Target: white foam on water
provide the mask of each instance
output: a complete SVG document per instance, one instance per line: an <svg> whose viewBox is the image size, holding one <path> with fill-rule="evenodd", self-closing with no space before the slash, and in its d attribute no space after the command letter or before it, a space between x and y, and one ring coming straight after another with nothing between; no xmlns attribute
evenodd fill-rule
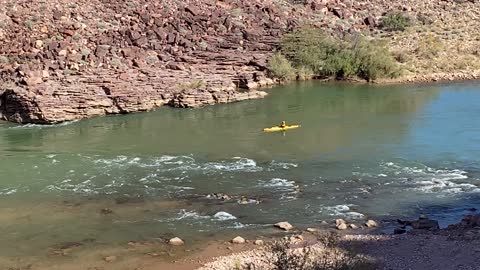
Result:
<svg viewBox="0 0 480 270"><path fill-rule="evenodd" d="M365 218L365 215L361 213L352 211L350 211L343 214L345 215L345 216L351 219L361 219Z"/></svg>
<svg viewBox="0 0 480 270"><path fill-rule="evenodd" d="M274 178L268 181L261 180L258 186L264 188L269 188L282 193L280 196L280 200L288 200L286 201L296 200L300 189L299 190L299 185L294 182L296 181L291 181L286 179L278 178Z"/></svg>
<svg viewBox="0 0 480 270"><path fill-rule="evenodd" d="M264 187L268 187L279 188L277 187L290 188L288 189L295 187L295 183L296 182L285 179L279 178L274 178L266 182L264 181L260 182L263 183L260 185Z"/></svg>
<svg viewBox="0 0 480 270"><path fill-rule="evenodd" d="M49 128L53 128L65 126L72 124L79 121L80 120L71 120L73 121L68 121L56 124L43 125L41 124L26 124L9 127L9 129L31 129L35 128L38 129Z"/></svg>
<svg viewBox="0 0 480 270"><path fill-rule="evenodd" d="M218 172L235 172L239 171L244 172L258 172L263 170L263 168L258 166L254 160L240 157L234 157L229 160L214 162L208 162L204 163L198 162L191 156L172 156L166 155L158 157L149 158L131 157L121 155L113 158L101 158L93 160L95 164L105 165L114 167L135 166L147 168L152 167L160 168L166 171L177 171L186 172L191 171Z"/></svg>
<svg viewBox="0 0 480 270"><path fill-rule="evenodd" d="M202 164L199 169L203 170L212 171L210 170L216 171L233 172L237 171L248 172L258 172L263 170L263 168L259 167L255 161L251 159L239 157L235 157L231 159L233 161L211 162L205 163L202 167Z"/></svg>
<svg viewBox="0 0 480 270"><path fill-rule="evenodd" d="M250 226L249 224L245 224L238 222L234 222L232 226L227 226L227 228L238 229L242 229Z"/></svg>
<svg viewBox="0 0 480 270"><path fill-rule="evenodd" d="M328 206L322 207L322 212L326 211L328 215L333 216L339 216L346 217L352 219L361 219L365 217L365 215L361 213L353 211L349 208L356 205L350 204L344 204L346 205L342 205Z"/></svg>
<svg viewBox="0 0 480 270"><path fill-rule="evenodd" d="M207 219L211 217L209 216L203 216L198 213L195 211L187 211L186 209L182 209L178 214L178 218L177 216L176 220L192 219L196 220L201 219Z"/></svg>
<svg viewBox="0 0 480 270"><path fill-rule="evenodd" d="M93 162L97 164L111 165L116 164L123 164L128 159L127 157L122 155L123 156L118 156L114 158L110 159L105 159L103 158L94 160Z"/></svg>
<svg viewBox="0 0 480 270"><path fill-rule="evenodd" d="M173 189L182 190L195 190L195 189L194 187L182 186L169 186L173 188Z"/></svg>
<svg viewBox="0 0 480 270"><path fill-rule="evenodd" d="M478 192L479 190L478 186L461 180L468 180L467 172L459 169L436 169L426 166L402 166L392 162L389 162L382 165L390 172L397 176L401 176L401 179L406 182L416 185L412 189L426 193L442 193L443 195L450 194L454 194L468 192Z"/></svg>
<svg viewBox="0 0 480 270"><path fill-rule="evenodd" d="M272 160L270 164L270 166L269 170L272 171L279 168L287 170L291 168L297 168L299 164L286 162L281 162L273 160Z"/></svg>
<svg viewBox="0 0 480 270"><path fill-rule="evenodd" d="M238 218L228 212L220 211L213 215L213 218L216 220L223 221L230 220L234 220Z"/></svg>
<svg viewBox="0 0 480 270"><path fill-rule="evenodd" d="M1 190L0 191L0 195L11 195L17 193L18 189L16 188L6 188Z"/></svg>

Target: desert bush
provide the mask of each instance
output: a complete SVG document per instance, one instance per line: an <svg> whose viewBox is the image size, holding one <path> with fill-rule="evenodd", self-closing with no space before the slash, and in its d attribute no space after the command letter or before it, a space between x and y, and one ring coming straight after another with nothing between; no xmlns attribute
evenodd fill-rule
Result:
<svg viewBox="0 0 480 270"><path fill-rule="evenodd" d="M409 61L410 59L410 58L407 53L408 52L402 51L398 51L393 54L393 55L396 61L400 63L405 63Z"/></svg>
<svg viewBox="0 0 480 270"><path fill-rule="evenodd" d="M288 241L284 240L275 242L269 247L273 255L273 270L372 270L376 269L376 263L365 256L341 249L338 246L339 236L334 233L322 233L317 236L319 246L315 247L307 247L292 249L289 245Z"/></svg>
<svg viewBox="0 0 480 270"><path fill-rule="evenodd" d="M406 15L399 11L395 11L397 12L391 12L387 14L387 15L383 17L380 24L381 28L387 31L403 31L408 27L412 25L412 20Z"/></svg>
<svg viewBox="0 0 480 270"><path fill-rule="evenodd" d="M308 269L309 256L311 251L311 249L307 247L300 249L296 252L289 247L289 242L286 240L280 240L273 243L270 248L273 255L273 265L275 270L301 270Z"/></svg>
<svg viewBox="0 0 480 270"><path fill-rule="evenodd" d="M281 51L297 70L304 69L310 69L315 77L334 77L338 79L342 79L357 76L369 81L382 77L394 77L399 75L398 65L385 44L375 40L371 40L361 36L356 36L348 40L343 40L327 35L322 31L318 29L307 27L285 35L281 43Z"/></svg>
<svg viewBox="0 0 480 270"><path fill-rule="evenodd" d="M315 76L314 72L309 68L307 67L302 66L298 68L297 67L296 73L297 71L297 79L300 80L308 80L314 78Z"/></svg>
<svg viewBox="0 0 480 270"><path fill-rule="evenodd" d="M281 42L281 52L297 67L309 67L316 75L330 75L328 71L325 68L325 63L327 59L339 49L338 44L335 44L335 40L320 30L312 27L305 27L287 34L283 38Z"/></svg>
<svg viewBox="0 0 480 270"><path fill-rule="evenodd" d="M268 67L269 72L272 76L281 80L287 81L290 80L295 79L296 73L295 75L295 70L292 66L291 64L286 57L279 53L275 53L269 60L267 64L267 69Z"/></svg>
<svg viewBox="0 0 480 270"><path fill-rule="evenodd" d="M401 75L401 71L392 55L385 44L377 40L368 40L360 37L355 43L352 50L353 50L358 64L357 75L358 76L369 81L372 80L383 77L388 77L393 78Z"/></svg>
<svg viewBox="0 0 480 270"><path fill-rule="evenodd" d="M422 57L430 59L435 58L440 53L443 48L443 44L440 38L431 34L430 34L423 37L418 41L418 45L416 51L417 54Z"/></svg>

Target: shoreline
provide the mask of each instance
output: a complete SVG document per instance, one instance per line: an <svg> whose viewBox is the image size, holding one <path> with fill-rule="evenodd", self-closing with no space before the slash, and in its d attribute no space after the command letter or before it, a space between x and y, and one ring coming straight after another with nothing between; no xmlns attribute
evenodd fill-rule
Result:
<svg viewBox="0 0 480 270"><path fill-rule="evenodd" d="M296 80L282 83L271 79L265 80L255 88L249 89L231 88L221 95L228 95L223 99L213 94L208 98L213 98L209 101L205 101L205 91L201 90L190 93L184 93L176 95L174 99L165 99L159 102L149 105L148 108L136 109L132 111L123 111L94 115L93 117L120 114L126 114L140 112L148 112L166 106L184 109L198 108L212 105L233 103L253 99L261 99L267 97L268 93L264 91L277 86L284 86L292 83L305 82L309 81L313 82L332 83L359 84L384 86L391 85L419 85L443 83L473 82L480 81L480 70L476 71L462 71L451 73L435 73L427 75L413 75L405 76L394 79L380 79L372 82L368 82L364 80L356 79L339 80L331 79L324 79ZM34 121L28 122L17 121L6 116L0 111L0 120L6 122L24 124L59 125L70 122L91 118L93 116L86 116L81 114L69 115L65 119L61 118L51 122L38 121L38 119ZM218 93L217 89L212 93Z"/></svg>
<svg viewBox="0 0 480 270"><path fill-rule="evenodd" d="M381 227L349 230L337 230L340 252L352 252L358 256L368 256L375 264L374 269L392 269L399 270L404 269L406 262L411 269L418 269L427 257L435 259L434 265L443 260L438 254L437 248L440 247L440 252L447 251L451 248L457 249L461 245L463 250L459 252L460 259L467 260L472 253L478 253L480 249L469 250L469 248L476 247L480 242L480 235L475 234L480 228L480 215L473 214L463 217L460 222L451 224L445 228L438 229L431 225L437 222L422 216L414 222L419 222L412 229L401 233L386 234L381 231ZM305 247L322 250L336 248L321 245L323 236L335 229L329 229L307 230L290 232L286 232L283 237L271 237L259 246L251 243L257 240L253 239L244 244L233 244L229 242L217 242L216 244L225 248L229 251L226 255L215 256L207 253L200 256L206 256L196 262L196 268L188 268L193 266L189 258L171 263L165 266L183 269L216 270L227 270L240 264L240 269L251 269L247 266L252 264L263 269L270 269L271 266L265 265L265 258L272 256L267 254L271 243L284 239L290 244L290 249L295 250ZM422 269L443 269L447 270L455 269L450 262L442 262L447 265L435 266L423 266ZM477 263L467 264L460 262L455 262L468 269L476 269ZM425 247L420 251L414 247ZM411 248L410 253L404 250ZM339 258L329 258L334 260Z"/></svg>
<svg viewBox="0 0 480 270"><path fill-rule="evenodd" d="M91 247L87 242L78 244L76 242L60 244L55 249L49 248L50 255L42 259L36 255L37 260L29 257L9 261L6 257L0 258L0 265L5 264L15 268L28 263L34 270L61 269L76 270L100 267L104 269L132 269L143 270L168 269L191 270L195 269L210 270L230 270L232 265L239 260L243 262L260 261L261 252L273 242L282 239L287 239L295 247L310 246L318 244L318 236L330 232L339 233L340 248L350 250L372 256L380 263L386 246L394 253L402 252L409 247L426 243L433 243L440 242L444 245L450 245L453 238L460 245L474 246L480 244L480 234L471 233L480 228L480 216L477 211L473 210L471 215L463 218L459 223L453 223L444 228L437 229L438 223L423 216L417 220L407 221L403 220L400 226L404 226L405 222L414 227L398 234L385 233L386 223L382 221L376 226L368 227L362 222L357 221L359 228L338 229L333 222L312 224L309 228L302 226L289 230L283 230L276 228L271 224L269 233L261 230L247 232L238 232L239 236L245 237L246 243L232 243L233 236L237 233L229 233L232 239L228 239L226 235L216 239L206 239L201 241L189 242L187 238L185 244L178 246L173 246L166 243L146 241L132 241L118 246L114 246L98 243ZM386 259L395 261L396 255ZM261 240L261 244L257 244L256 240ZM411 261L418 263L418 258ZM428 244L429 251L433 246ZM398 270L403 268L387 268ZM393 216L387 220L394 220ZM447 270L448 268L438 268Z"/></svg>

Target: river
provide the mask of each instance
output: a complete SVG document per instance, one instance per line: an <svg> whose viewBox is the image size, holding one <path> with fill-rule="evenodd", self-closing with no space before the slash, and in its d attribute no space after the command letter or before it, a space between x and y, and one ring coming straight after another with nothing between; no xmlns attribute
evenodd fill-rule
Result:
<svg viewBox="0 0 480 270"><path fill-rule="evenodd" d="M85 239L104 245L121 245L130 241L176 236L189 240L214 237L271 227L272 223L287 220L297 226L313 226L321 221L340 217L352 220L362 220L366 218L413 217L424 214L440 219L443 226L454 221L470 208L479 206L480 180L480 85L476 83L389 86L336 84L307 82L273 88L265 99L187 110L164 108L148 113L96 118L52 126L0 124L0 242L17 244L0 246L0 254L7 257L44 255L47 249L60 243ZM283 133L262 133L262 128L277 125L282 119L291 124L302 124L301 128ZM225 193L233 197L226 202L211 197L211 193ZM239 204L240 197L246 196L248 204ZM101 213L102 208L110 208L114 213Z"/></svg>

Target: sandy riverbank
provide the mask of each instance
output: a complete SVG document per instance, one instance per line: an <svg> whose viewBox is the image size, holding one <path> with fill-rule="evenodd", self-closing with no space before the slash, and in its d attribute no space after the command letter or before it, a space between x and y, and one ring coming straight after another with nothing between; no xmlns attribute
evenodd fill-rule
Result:
<svg viewBox="0 0 480 270"><path fill-rule="evenodd" d="M360 258L368 263L368 269L389 269L393 270L414 269L438 269L442 270L461 269L477 269L480 262L480 226L478 217L469 216L459 223L443 229L415 228L404 234L384 234L380 228L367 229L363 228L338 231L333 228L304 231L295 230L281 233L274 237L251 236L242 244L235 244L225 240L208 241L193 245L189 243L181 246L173 246L149 242L132 242L117 247L97 245L93 248L74 244L53 250L49 256L40 260L34 257L10 258L0 257L0 264L7 269L21 269L50 270L54 269L75 270L85 269L146 270L170 269L189 270L193 269L212 270L249 269L247 265L254 265L258 269L275 269L272 264L276 257L271 251L270 247L273 242L284 238L294 252L300 252L301 248L308 247L315 258L323 257L332 262ZM326 241L325 235L333 230L337 234L335 246L324 244L333 242ZM262 240L260 244L254 240Z"/></svg>

